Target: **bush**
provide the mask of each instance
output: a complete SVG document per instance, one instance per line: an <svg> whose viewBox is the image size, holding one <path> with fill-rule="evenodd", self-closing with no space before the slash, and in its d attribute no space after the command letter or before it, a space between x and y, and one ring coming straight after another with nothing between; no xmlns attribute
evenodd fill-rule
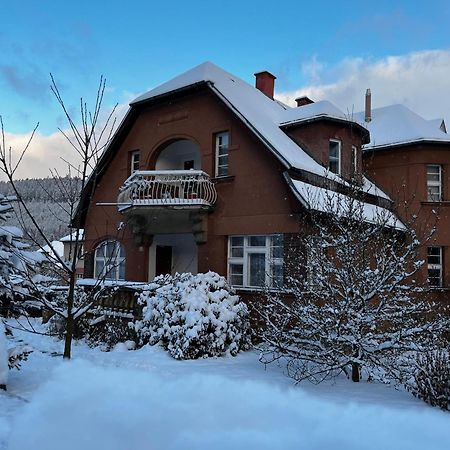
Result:
<svg viewBox="0 0 450 450"><path fill-rule="evenodd" d="M213 272L203 274L193 275L189 273L170 276L163 276L156 278L148 291L144 291L139 297L138 303L143 306L143 319L134 323L141 344L148 343L152 345L160 342L173 358L180 359L192 359L209 356L216 356L228 353L234 356L241 350L249 348L249 332L248 311L246 306L233 291L224 278Z"/></svg>
<svg viewBox="0 0 450 450"><path fill-rule="evenodd" d="M435 350L416 357L416 369L414 375L414 383L408 388L414 395L432 406L436 406L444 410L450 410L450 359L447 351L439 350Z"/></svg>

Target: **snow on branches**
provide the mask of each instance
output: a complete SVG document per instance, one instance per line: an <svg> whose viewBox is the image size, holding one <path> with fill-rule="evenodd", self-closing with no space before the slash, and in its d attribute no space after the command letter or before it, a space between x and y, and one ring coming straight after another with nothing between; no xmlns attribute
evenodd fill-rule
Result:
<svg viewBox="0 0 450 450"><path fill-rule="evenodd" d="M298 381L307 380L317 383L343 372L357 382L363 374L372 379L401 381L408 375L411 365L409 355L436 347L443 330L448 329L448 318L425 295L425 289L415 281L415 276L423 263L416 255L420 243L411 225L393 226L392 212L378 208L368 221L367 204L355 193L351 195L328 196L322 203L320 211L311 209L310 219L304 228L310 231L299 236L300 243L295 252L290 252L285 264L288 288L282 293L267 293L267 302L258 309L266 325L261 334L262 344L261 362L267 363L277 360L286 360L288 375ZM304 266L303 272L297 269ZM289 277L289 273L298 275Z"/></svg>
<svg viewBox="0 0 450 450"><path fill-rule="evenodd" d="M163 276L156 278L152 284L151 289L142 293L138 301L143 307L143 319L134 325L142 343L148 342L153 345L159 342L167 349L171 356L177 359L193 359L205 356L217 356L227 353L235 355L242 349L247 349L249 344L248 327L248 313L246 305L239 301L239 297L234 294L224 278L212 272L194 275L189 273Z"/></svg>

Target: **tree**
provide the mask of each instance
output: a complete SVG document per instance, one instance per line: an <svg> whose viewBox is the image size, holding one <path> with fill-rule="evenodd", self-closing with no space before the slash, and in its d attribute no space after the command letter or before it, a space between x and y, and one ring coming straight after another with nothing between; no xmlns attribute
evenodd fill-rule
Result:
<svg viewBox="0 0 450 450"><path fill-rule="evenodd" d="M290 252L285 270L298 276L287 276L288 286L282 294L267 293L265 303L258 309L266 325L261 333L262 343L261 362L268 363L278 360L286 361L288 375L298 381L307 380L317 383L343 372L358 382L363 373L372 379L401 380L408 375L409 355L429 349L436 345L441 332L448 327L448 318L425 295L426 288L415 281L415 276L423 263L417 256L420 241L412 225L403 223L389 210L367 203L356 182L346 195L321 188L310 188L309 203L313 205L306 228L309 232L299 237L300 241L297 252ZM306 267L302 274L297 267Z"/></svg>
<svg viewBox="0 0 450 450"><path fill-rule="evenodd" d="M70 145L79 161L77 165L68 163L68 175L62 176L56 171L51 172L58 183L60 189L63 194L59 205L69 218L72 229L71 240L71 253L68 261L58 254L31 211L17 186L15 173L29 150L38 125L35 128L27 144L21 151L16 161L12 157L12 149L6 145L4 127L1 120L2 138L0 145L0 169L6 176L20 205L21 213L29 219L34 229L26 232L29 237L38 236L47 247L56 272L63 280L68 289L63 304L59 301L55 301L55 294L50 286L40 283L35 284L36 292L34 298L42 303L45 307L65 321L65 333L64 358L70 358L74 328L78 320L92 308L105 290L101 278L87 293L78 294L79 289L76 283L76 266L82 248L80 224L75 219L81 191L86 190L89 183L90 192L94 192L97 176L96 168L98 160L110 140L115 124L114 114L117 104L103 121L101 115L102 104L106 85L105 79L101 76L92 112L88 108L87 104L81 97L78 122L76 118L71 115L61 95L53 76L51 76L51 89L68 123L68 130L59 129Z"/></svg>

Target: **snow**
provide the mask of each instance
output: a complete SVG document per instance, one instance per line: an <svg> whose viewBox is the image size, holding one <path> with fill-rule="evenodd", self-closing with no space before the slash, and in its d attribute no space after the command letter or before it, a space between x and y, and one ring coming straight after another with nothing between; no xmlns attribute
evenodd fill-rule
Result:
<svg viewBox="0 0 450 450"><path fill-rule="evenodd" d="M333 213L339 216L346 213L341 210L348 202L347 197L343 194L320 187L312 186L304 182L297 180L293 180L289 178L289 184L292 190L302 204L311 209L326 213ZM401 230L405 229L404 225L393 212L379 206L367 203L364 203L364 208L363 212L365 220L370 223L380 223L380 219L388 226Z"/></svg>
<svg viewBox="0 0 450 450"><path fill-rule="evenodd" d="M79 242L80 240L81 242L84 238L84 229L79 229L77 233L77 231L74 231L74 232L59 239L60 242L75 242L75 240L78 232Z"/></svg>
<svg viewBox="0 0 450 450"><path fill-rule="evenodd" d="M436 124L435 121L428 121L405 106L400 104L396 104L372 110L372 120L368 123L364 122L364 112L355 113L355 120L363 124L370 132L371 141L363 147L366 149L376 149L381 147L425 141L432 141L446 143L450 143L450 136L442 131Z"/></svg>
<svg viewBox="0 0 450 450"><path fill-rule="evenodd" d="M135 99L130 105L132 106L136 104L161 95L203 82L209 82L212 88L225 102L267 145L275 155L287 168L294 167L301 169L323 176L327 175L325 168L319 164L311 157L286 134L280 128L280 123L286 121L286 107L269 98L257 89L235 76L227 72L210 62L205 62L146 93ZM331 174L332 179L341 180L338 176Z"/></svg>
<svg viewBox="0 0 450 450"><path fill-rule="evenodd" d="M276 365L264 366L258 362L256 352L246 352L237 356L177 362L156 346L133 351L102 352L79 343L73 349L74 361L66 362L59 356L64 344L45 336L29 334L15 330L16 339L24 340L36 349L20 371L11 371L7 394L0 393L0 448L44 450L142 449L165 450L188 449L269 449L273 450L345 448L349 450L380 449L447 450L450 437L450 415L429 407L406 392L376 383L352 383L344 379L316 386L310 384L294 385Z"/></svg>
<svg viewBox="0 0 450 450"><path fill-rule="evenodd" d="M350 121L350 118L342 111L329 101L323 100L325 101L320 101L299 107L295 108L289 108L282 114L280 124L282 126L309 120L316 118L329 118L341 120Z"/></svg>
<svg viewBox="0 0 450 450"><path fill-rule="evenodd" d="M64 244L58 240L54 240L51 242L52 250L49 245L45 245L42 249L36 250L39 252L47 255L51 258L57 259L55 258L58 258L54 255L57 255L62 258L64 254Z"/></svg>

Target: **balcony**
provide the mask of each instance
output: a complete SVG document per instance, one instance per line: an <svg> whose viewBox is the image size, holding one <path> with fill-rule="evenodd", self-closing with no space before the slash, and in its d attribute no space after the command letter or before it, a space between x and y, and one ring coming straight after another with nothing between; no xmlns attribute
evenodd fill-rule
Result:
<svg viewBox="0 0 450 450"><path fill-rule="evenodd" d="M118 207L121 212L127 209L140 206L149 207L166 207L178 209L183 208L193 209L198 208L208 209L213 207L217 198L217 194L214 186L209 177L205 172L198 170L176 170L174 171L164 170L158 171L138 171L134 173L125 181L118 198Z"/></svg>
<svg viewBox="0 0 450 450"><path fill-rule="evenodd" d="M120 191L117 202L119 211L127 216L133 226L133 233L141 240L143 234L152 235L162 233L193 233L198 243L204 242L206 230L205 215L213 209L217 199L217 193L215 187L208 174L200 170L156 170L154 171L138 171L132 174L125 182Z"/></svg>

